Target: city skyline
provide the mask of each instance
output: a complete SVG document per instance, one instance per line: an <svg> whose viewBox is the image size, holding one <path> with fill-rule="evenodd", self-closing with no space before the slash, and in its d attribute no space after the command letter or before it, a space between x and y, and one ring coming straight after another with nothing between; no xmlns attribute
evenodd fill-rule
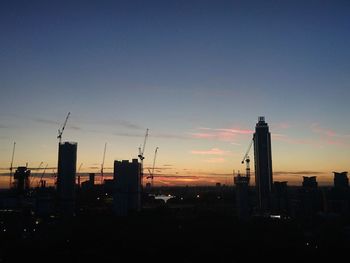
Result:
<svg viewBox="0 0 350 263"><path fill-rule="evenodd" d="M300 185L304 176L315 175L320 184L332 184L332 171L349 171L350 141L350 125L348 121L350 89L349 84L350 38L348 31L350 5L346 1L304 2L287 1L283 3L252 1L180 1L164 4L160 1L97 2L89 1L70 3L66 1L33 1L29 4L18 1L2 1L0 11L0 27L3 33L0 37L0 82L2 93L0 100L0 167L7 169L10 165L13 142L17 142L14 168L29 163L29 167L38 167L42 161L50 167L57 167L58 141L56 137L67 113L72 112L62 140L78 142L77 165L83 163L80 173L99 172L103 154L104 144L108 143L105 163L106 173L111 175L114 160L130 160L137 157L138 147L142 144L146 128L151 129L145 152L145 166L152 166L154 149L159 146L154 184L161 184L159 177L167 184L193 185L198 184L233 183L232 170L244 172L246 167L240 163L254 132L254 126L258 116L265 116L271 133L274 181L288 181L288 185Z"/></svg>

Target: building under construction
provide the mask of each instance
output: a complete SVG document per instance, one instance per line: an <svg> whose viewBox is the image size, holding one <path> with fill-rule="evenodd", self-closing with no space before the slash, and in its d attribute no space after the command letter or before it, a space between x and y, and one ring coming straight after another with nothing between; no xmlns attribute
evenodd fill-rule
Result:
<svg viewBox="0 0 350 263"><path fill-rule="evenodd" d="M119 161L114 162L114 201L114 211L116 215L123 216L127 215L131 212L140 211L141 207L141 163L138 162L138 159L133 159L131 163L127 160Z"/></svg>
<svg viewBox="0 0 350 263"><path fill-rule="evenodd" d="M248 217L249 215L249 179L250 181L249 175L247 176L243 176L238 173L238 175L234 177L234 183L236 187L236 200L237 214L239 218L244 219Z"/></svg>
<svg viewBox="0 0 350 263"><path fill-rule="evenodd" d="M22 193L30 189L30 179L31 171L25 166L19 166L16 170L14 174L14 188L17 192Z"/></svg>

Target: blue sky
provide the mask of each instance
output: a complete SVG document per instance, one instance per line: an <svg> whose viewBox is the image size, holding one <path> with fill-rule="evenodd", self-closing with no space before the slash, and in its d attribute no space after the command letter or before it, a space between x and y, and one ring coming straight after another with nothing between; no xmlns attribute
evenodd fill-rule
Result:
<svg viewBox="0 0 350 263"><path fill-rule="evenodd" d="M0 8L0 84L2 94L0 101L0 163L3 168L8 166L13 140L18 142L17 162L38 164L42 161L55 165L57 157L57 130L69 110L72 114L63 138L79 142L79 161L84 163L83 170L87 172L92 165L101 161L104 142L108 142L107 162L110 166L114 159L131 159L136 154L146 128L150 128L151 134L146 152L150 161L155 147L159 146L159 165L170 164L174 166L172 173L177 175L189 170L195 175L207 173L231 173L232 169L240 169L240 159L249 143L250 135L242 133L216 134L215 129L232 129L253 130L259 115L265 115L275 139L273 144L274 171L311 171L329 173L334 169L348 170L349 161L350 125L348 120L350 89L350 33L350 4L346 1L1 1ZM215 150L213 156L209 154L212 149L222 150L219 159ZM210 136L197 136L209 131L202 128L210 128Z"/></svg>

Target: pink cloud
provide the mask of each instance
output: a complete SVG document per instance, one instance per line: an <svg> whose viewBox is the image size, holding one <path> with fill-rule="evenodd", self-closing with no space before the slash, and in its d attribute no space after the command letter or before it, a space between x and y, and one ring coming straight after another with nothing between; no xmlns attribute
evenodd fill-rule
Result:
<svg viewBox="0 0 350 263"><path fill-rule="evenodd" d="M311 128L314 133L316 133L324 135L330 137L341 137L341 135L339 135L333 130L320 127L321 126L317 123L313 123L312 125L311 123Z"/></svg>
<svg viewBox="0 0 350 263"><path fill-rule="evenodd" d="M213 129L216 131L222 132L226 132L236 134L253 134L254 132L253 130L243 129Z"/></svg>
<svg viewBox="0 0 350 263"><path fill-rule="evenodd" d="M336 145L340 146L344 145L348 145L347 138L350 138L350 136L338 134L338 133L331 129L321 127L318 123L314 123L309 126L313 134L308 138L293 138L285 134L272 133L273 140L285 142L291 144L296 144L309 145L317 147L322 147L328 145Z"/></svg>
<svg viewBox="0 0 350 263"><path fill-rule="evenodd" d="M205 131L206 132L192 133L191 134L192 137L198 139L213 139L223 141L230 141L234 140L238 137L236 136L245 135L250 135L254 133L254 131L253 130L245 129L239 129L235 128L229 129L220 128L216 129L204 127L200 127L199 130Z"/></svg>
<svg viewBox="0 0 350 263"><path fill-rule="evenodd" d="M229 151L225 151L217 148L213 148L209 150L192 150L191 152L192 154L203 155L225 155L229 153Z"/></svg>
<svg viewBox="0 0 350 263"><path fill-rule="evenodd" d="M291 127L292 125L290 123L284 122L280 122L282 123L276 123L271 125L272 128L275 129L280 129L278 130L283 129L287 129Z"/></svg>
<svg viewBox="0 0 350 263"><path fill-rule="evenodd" d="M333 130L328 128L325 128L321 127L318 123L315 123L311 124L311 130L315 133L320 135L320 139L324 144L331 145L346 145L349 143L348 138L349 140L350 136L349 134L340 134Z"/></svg>

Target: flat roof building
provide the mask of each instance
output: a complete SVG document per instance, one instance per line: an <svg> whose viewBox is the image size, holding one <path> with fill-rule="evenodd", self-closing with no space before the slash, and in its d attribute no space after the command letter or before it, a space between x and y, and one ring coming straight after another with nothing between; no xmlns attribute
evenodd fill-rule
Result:
<svg viewBox="0 0 350 263"><path fill-rule="evenodd" d="M333 172L334 174L334 187L337 189L341 190L345 190L349 189L349 185L348 172Z"/></svg>
<svg viewBox="0 0 350 263"><path fill-rule="evenodd" d="M114 164L114 210L116 215L122 216L126 216L131 212L135 212L140 211L141 207L141 163L138 162L138 159L133 159L131 163L127 160L119 161L115 161Z"/></svg>
<svg viewBox="0 0 350 263"><path fill-rule="evenodd" d="M249 215L249 194L248 190L249 184L249 177L238 174L238 175L234 177L234 181L236 192L236 202L237 216L242 219L246 219Z"/></svg>
<svg viewBox="0 0 350 263"><path fill-rule="evenodd" d="M317 180L316 181L317 177L316 176L306 177L308 176L303 176L303 180L302 184L303 188L308 189L317 189L318 185Z"/></svg>
<svg viewBox="0 0 350 263"><path fill-rule="evenodd" d="M59 143L58 164L57 187L57 193L60 212L66 214L70 214L74 213L75 201L75 192L76 172L77 150L77 143L73 142L65 142Z"/></svg>

